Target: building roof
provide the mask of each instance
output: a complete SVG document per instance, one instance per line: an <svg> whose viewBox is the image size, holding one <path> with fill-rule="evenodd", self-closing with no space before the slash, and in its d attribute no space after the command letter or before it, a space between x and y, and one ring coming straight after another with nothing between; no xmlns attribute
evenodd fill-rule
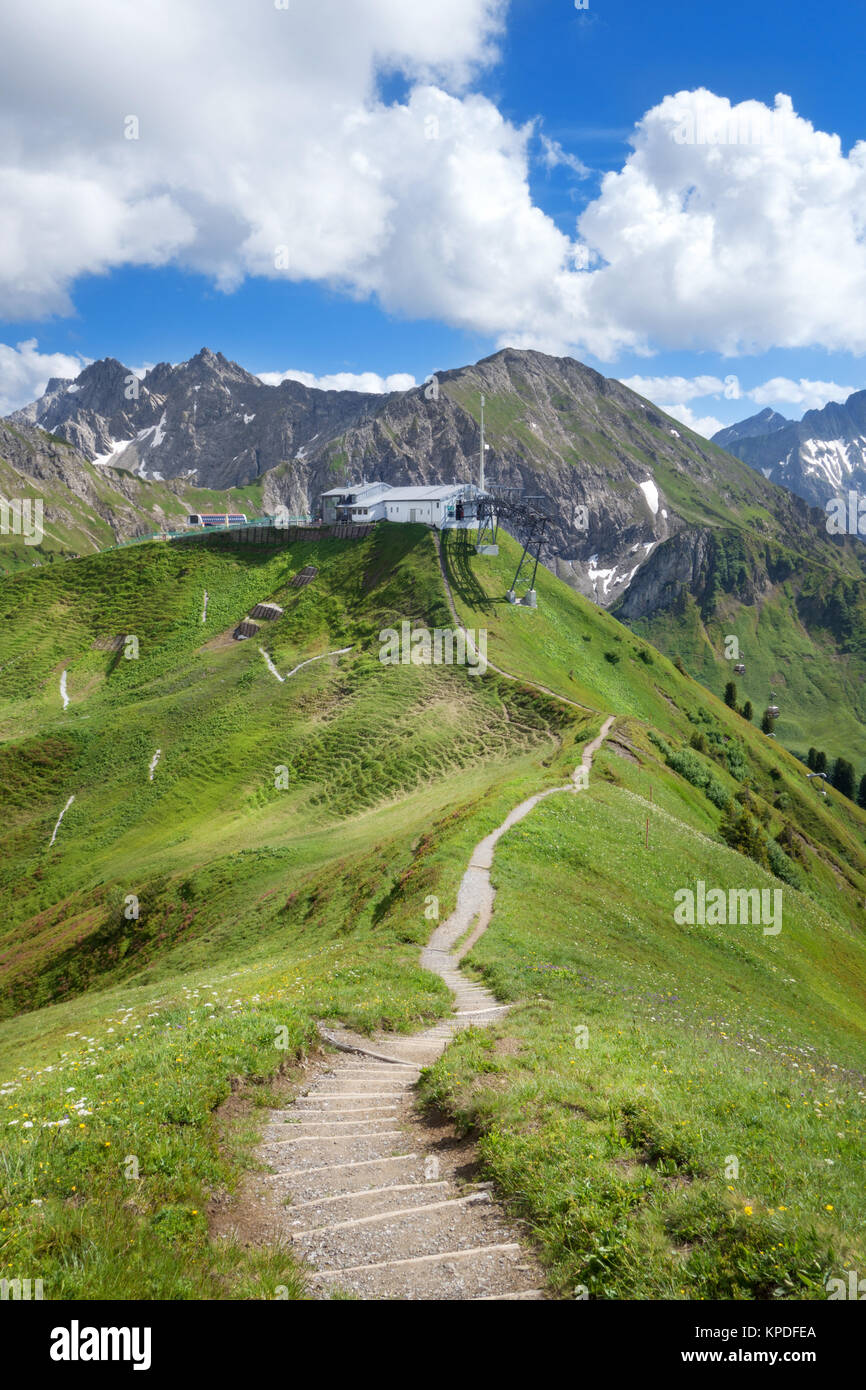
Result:
<svg viewBox="0 0 866 1390"><path fill-rule="evenodd" d="M384 501L412 501L443 500L451 497L458 493L463 493L474 485L465 483L448 484L428 486L394 486L390 488L385 496Z"/></svg>
<svg viewBox="0 0 866 1390"><path fill-rule="evenodd" d="M382 483L371 483L364 485L336 487L320 494L324 498L345 496L355 498L354 502L343 504L349 506L360 506L369 505L376 501L425 501L449 498L459 493L469 492L473 494L479 490L473 483L454 482L449 484L431 485L390 485Z"/></svg>
<svg viewBox="0 0 866 1390"><path fill-rule="evenodd" d="M347 484L333 488L321 494L322 497L342 496L367 497L371 492L388 491L389 485L379 482L369 482L355 485Z"/></svg>

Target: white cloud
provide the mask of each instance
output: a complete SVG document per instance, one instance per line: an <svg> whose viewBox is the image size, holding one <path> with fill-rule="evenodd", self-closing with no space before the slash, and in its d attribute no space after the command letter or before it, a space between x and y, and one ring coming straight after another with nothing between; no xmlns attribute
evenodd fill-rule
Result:
<svg viewBox="0 0 866 1390"><path fill-rule="evenodd" d="M59 0L7 0L0 64L0 148L10 152L0 166L7 231L0 245L0 313L10 317L70 311L69 287L77 276L125 264L178 263L209 275L228 290L249 273L324 280L355 293L388 292L386 263L428 166L443 182L451 151L460 164L463 145L494 158L498 126L510 132L489 103L460 95L479 66L491 60L507 0L439 0L427 6L398 0L296 0L285 10L266 3L240 7L234 0L152 0L146 5L117 5L116 0L91 0L82 8ZM412 107L381 105L376 80L388 70L400 70L425 93ZM441 115L444 127L436 140L424 119ZM443 237L441 201L431 235ZM279 248L285 248L285 268L274 267Z"/></svg>
<svg viewBox="0 0 866 1390"><path fill-rule="evenodd" d="M670 376L647 377L638 375L622 379L624 385L655 402L672 398L682 401L704 398L751 401L761 406L796 405L803 411L821 408L830 401L843 402L852 394L864 387L840 385L836 383L802 378L797 381L783 377L776 377L754 387L744 388L736 374L729 374L723 379L709 374L694 377Z"/></svg>
<svg viewBox="0 0 866 1390"><path fill-rule="evenodd" d="M832 382L816 381L801 378L798 382L787 378L777 377L745 392L748 397L760 405L790 404L800 407L804 412L811 409L819 409L831 401L842 403L852 394L864 387L838 385Z"/></svg>
<svg viewBox="0 0 866 1390"><path fill-rule="evenodd" d="M559 142L542 134L541 138L542 152L542 161L549 170L561 166L567 167L580 178L587 177L592 171L578 157L565 151Z"/></svg>
<svg viewBox="0 0 866 1390"><path fill-rule="evenodd" d="M21 341L14 347L0 343L0 417L41 396L49 379L55 377L75 379L87 364L88 359L61 353L39 353L37 339Z"/></svg>
<svg viewBox="0 0 866 1390"><path fill-rule="evenodd" d="M697 417L688 405L681 403L673 405L659 405L660 410L678 420L696 433L708 439L724 427L723 422L712 416Z"/></svg>
<svg viewBox="0 0 866 1390"><path fill-rule="evenodd" d="M371 371L357 374L343 372L319 376L303 371L290 369L283 372L266 372L257 374L266 385L278 386L284 380L296 381L308 387L332 391L352 391L379 394L408 391L418 384L411 374L397 373L384 377Z"/></svg>
<svg viewBox="0 0 866 1390"><path fill-rule="evenodd" d="M293 0L287 9L221 0L158 0L120 7L115 0L6 0L0 71L0 148L8 152L0 174L7 231L0 243L0 313L10 318L69 311L74 279L125 264L176 264L206 275L229 291L249 275L319 281L355 297L376 296L389 313L438 319L509 343L614 359L619 352L674 347L751 353L777 344L866 351L866 142L845 154L837 137L817 131L781 96L773 109L700 91L667 96L638 121L624 168L608 174L569 238L531 201L528 147L535 125L517 128L469 84L495 51L508 0L351 0ZM396 69L411 83L405 103L383 104L378 79ZM547 139L544 160L582 170L580 158Z"/></svg>
<svg viewBox="0 0 866 1390"><path fill-rule="evenodd" d="M656 402L660 399L674 398L685 401L696 398L721 395L725 388L723 380L717 376L705 375L689 378L678 376L665 376L647 377L639 375L621 379L623 384L646 398Z"/></svg>
<svg viewBox="0 0 866 1390"><path fill-rule="evenodd" d="M866 350L866 143L860 141L846 158L838 137L820 132L794 113L789 98L780 96L772 110L755 101L735 106L703 89L667 97L640 120L633 138L634 150L621 171L605 175L599 197L579 218L580 235L604 265L590 276L584 297L599 324L600 345L610 354L621 347L712 348L726 354L814 344L854 351ZM751 132L754 142L728 138Z"/></svg>

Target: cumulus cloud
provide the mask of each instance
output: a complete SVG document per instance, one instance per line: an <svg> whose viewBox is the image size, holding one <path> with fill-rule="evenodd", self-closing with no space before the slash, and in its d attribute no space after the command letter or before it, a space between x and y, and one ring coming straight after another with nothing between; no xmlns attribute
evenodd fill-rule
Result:
<svg viewBox="0 0 866 1390"><path fill-rule="evenodd" d="M863 351L866 346L866 143L860 141L846 157L837 136L821 132L794 113L790 98L778 96L773 109L752 101L736 105L703 89L667 97L639 121L632 142L635 147L621 171L605 175L599 197L579 218L579 234L598 259L585 293L605 326L608 352L620 346L713 348L725 354L821 343L827 348Z"/></svg>
<svg viewBox="0 0 866 1390"><path fill-rule="evenodd" d="M283 372L269 372L259 373L259 379L268 385L276 386L286 379L296 381L308 387L333 391L352 391L378 394L407 391L418 385L413 375L398 372L385 377L373 372L355 373L337 373L319 376L304 371L291 369Z"/></svg>
<svg viewBox="0 0 866 1390"><path fill-rule="evenodd" d="M680 403L673 405L660 405L659 409L676 419L701 436L708 439L724 427L723 422L712 416L697 416L687 404Z"/></svg>
<svg viewBox="0 0 866 1390"><path fill-rule="evenodd" d="M91 0L82 8L59 0L7 0L0 66L0 147L8 152L1 169L7 230L0 246L0 312L10 317L70 311L69 288L77 276L131 263L157 265L169 260L204 273L228 291L249 273L324 280L361 295L384 287L383 261L393 237L391 219L403 212L427 165L441 170L447 160L435 132L436 94L451 97L441 111L446 126L454 120L456 143L480 144L483 156L485 116L471 98L465 123L459 120L463 92L474 73L493 56L507 0L437 0L436 5L408 5L398 0L297 0L284 10L268 4L239 7L234 0L152 0L146 5L117 6L116 0ZM432 96L413 106L381 104L377 80L394 69Z"/></svg>
<svg viewBox="0 0 866 1390"><path fill-rule="evenodd" d="M724 379L710 375L701 375L689 378L678 376L664 376L648 377L637 375L622 379L624 385L657 403L663 400L674 399L685 402L695 399L708 398L751 401L761 406L796 405L804 411L821 408L830 401L843 402L852 394L863 387L840 385L836 383L802 378L797 381L784 377L775 377L755 386L744 389L737 374L727 374Z"/></svg>
<svg viewBox="0 0 866 1390"><path fill-rule="evenodd" d="M87 364L88 359L61 353L39 353L37 339L19 342L16 346L0 344L0 417L41 396L49 380L53 377L75 379Z"/></svg>
<svg viewBox="0 0 866 1390"><path fill-rule="evenodd" d="M782 377L777 377L743 393L761 406L781 404L796 405L804 411L821 408L831 401L842 403L852 394L864 386L845 386L830 382L801 379L797 381Z"/></svg>
<svg viewBox="0 0 866 1390"><path fill-rule="evenodd" d="M839 140L796 115L788 97L736 105L705 90L668 95L637 122L623 169L607 174L569 237L532 200L528 170L534 123L518 128L471 85L495 54L508 0L447 0L411 5L399 0L295 0L285 9L226 0L160 0L121 7L113 0L70 6L66 0L6 0L6 30L0 62L0 140L6 231L0 243L0 313L13 318L68 311L75 278L125 264L175 264L206 275L227 292L249 275L317 281L405 316L430 316L507 343L614 359L621 352L674 347L736 352L819 344L832 349L866 351L866 142L845 153ZM583 172L582 161L549 138L541 144L545 162ZM380 79L394 70L409 80L406 100L384 103Z"/></svg>

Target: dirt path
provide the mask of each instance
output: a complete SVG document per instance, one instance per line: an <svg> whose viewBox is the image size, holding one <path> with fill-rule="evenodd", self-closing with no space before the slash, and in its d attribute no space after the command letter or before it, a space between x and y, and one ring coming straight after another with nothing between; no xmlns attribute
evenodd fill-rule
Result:
<svg viewBox="0 0 866 1390"><path fill-rule="evenodd" d="M345 654L355 649L351 646L346 648L333 651L303 661L285 675L287 676L283 679L288 679L298 671L310 664L327 659L329 657Z"/></svg>
<svg viewBox="0 0 866 1390"><path fill-rule="evenodd" d="M316 662L325 660L330 657L343 655L355 648L349 647L333 651L302 661L283 676L279 672L268 653L263 648L259 647L260 653L263 657L271 673L282 683L303 668Z"/></svg>
<svg viewBox="0 0 866 1390"><path fill-rule="evenodd" d="M459 1028L486 1025L508 1012L487 988L464 977L458 963L490 923L495 896L489 875L498 839L549 794L581 791L594 756L614 721L608 718L597 738L587 745L570 783L532 795L509 813L503 823L476 846L460 885L455 912L434 931L420 962L443 979L454 994L453 1016L411 1037L381 1034L372 1040L334 1029L319 1029L341 1055L323 1064L289 1108L270 1111L260 1155L271 1170L242 1213L243 1232L230 1211L215 1232L267 1243L290 1242L310 1268L310 1285L317 1297L327 1299L336 1293L372 1300L524 1300L545 1298L543 1273L524 1236L492 1197L489 1184L474 1182L475 1162L471 1144L455 1141L450 1125L437 1129L415 1113L412 1097L420 1069L436 1061ZM460 950L453 948L470 931Z"/></svg>
<svg viewBox="0 0 866 1390"><path fill-rule="evenodd" d="M495 897L490 878L495 848L502 835L527 816L540 801L553 794L566 791L577 792L583 788L582 769L588 775L595 754L605 739L614 722L614 716L610 716L605 722L598 736L584 748L580 764L569 784L544 790L527 798L509 813L502 824L477 845L460 885L455 911L448 920L435 930L427 946L422 952L421 963L444 978L452 987L453 967L449 968L447 975L440 966L445 956L456 964L465 956L489 925ZM472 926L472 931L457 953L453 954L454 945ZM456 978L462 981L463 977L458 974Z"/></svg>

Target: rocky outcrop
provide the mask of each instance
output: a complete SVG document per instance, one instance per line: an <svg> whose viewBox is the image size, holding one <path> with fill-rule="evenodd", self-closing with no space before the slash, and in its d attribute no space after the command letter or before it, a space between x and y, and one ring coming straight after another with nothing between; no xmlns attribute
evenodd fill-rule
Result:
<svg viewBox="0 0 866 1390"><path fill-rule="evenodd" d="M181 484L156 486L119 469L96 470L74 447L37 426L0 420L0 495L8 500L19 498L41 499L44 528L48 541L47 549L67 554L83 553L182 522L190 511L181 494ZM36 562L43 547L34 546L16 558ZM3 537L4 549L16 547L16 537L11 535Z"/></svg>
<svg viewBox="0 0 866 1390"><path fill-rule="evenodd" d="M52 380L42 398L12 415L11 422L36 424L63 437L89 459L122 467L146 479L183 478L200 487L223 488L253 481L267 471L295 459L311 441L330 439L341 427L357 418L369 398L359 393L314 391L292 381L271 387L217 353L206 349L178 367L162 362L140 379L115 359L105 359L90 365L73 381ZM292 470L289 463L287 493L299 502L301 494L290 486Z"/></svg>

